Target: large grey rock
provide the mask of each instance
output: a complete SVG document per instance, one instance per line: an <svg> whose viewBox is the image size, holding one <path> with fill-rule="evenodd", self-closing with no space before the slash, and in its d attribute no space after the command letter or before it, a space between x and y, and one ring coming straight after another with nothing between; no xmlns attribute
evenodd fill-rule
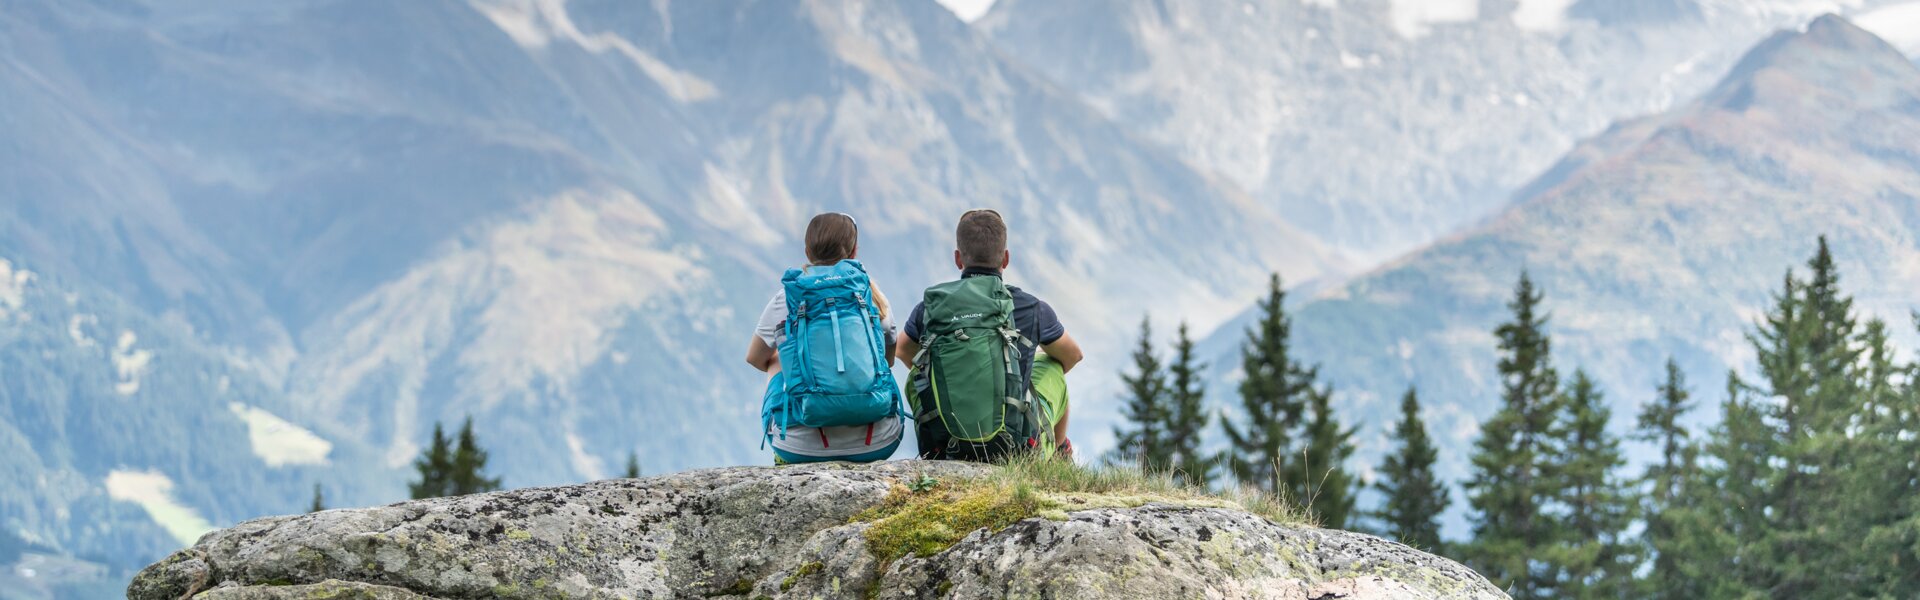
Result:
<svg viewBox="0 0 1920 600"><path fill-rule="evenodd" d="M1070 512L1064 520L1028 519L998 532L976 531L950 549L929 557L899 559L887 567L867 550L867 524L851 522L857 514L880 503L900 480L925 474L948 481L983 474L985 466L910 460L869 466L837 464L771 468L750 467L695 471L653 478L521 490L256 520L210 534L193 546L139 573L128 590L130 600L302 598L682 598L705 597L834 598L1014 598L1505 598L1483 578L1458 564L1377 538L1345 532L1285 527L1241 511L1160 504Z"/></svg>

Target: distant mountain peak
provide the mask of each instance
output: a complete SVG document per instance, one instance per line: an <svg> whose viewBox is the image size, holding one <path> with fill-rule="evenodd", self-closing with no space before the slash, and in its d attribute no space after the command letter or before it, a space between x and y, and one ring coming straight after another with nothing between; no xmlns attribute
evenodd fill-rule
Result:
<svg viewBox="0 0 1920 600"><path fill-rule="evenodd" d="M1829 13L1811 21L1803 29L1778 32L1747 53L1704 100L1705 104L1731 110L1744 110L1757 105L1780 107L1822 107L1837 102L1864 106L1911 98L1920 69L1892 45L1841 16Z"/></svg>

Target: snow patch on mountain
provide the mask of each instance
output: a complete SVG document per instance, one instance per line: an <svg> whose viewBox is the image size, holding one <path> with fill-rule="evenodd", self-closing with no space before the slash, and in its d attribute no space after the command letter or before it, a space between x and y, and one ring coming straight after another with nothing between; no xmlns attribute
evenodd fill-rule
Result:
<svg viewBox="0 0 1920 600"><path fill-rule="evenodd" d="M228 404L229 411L247 424L249 441L254 454L271 467L279 467L291 465L327 465L332 443L307 430L263 409L236 402Z"/></svg>
<svg viewBox="0 0 1920 600"><path fill-rule="evenodd" d="M956 17L965 22L971 23L987 13L997 1L995 0L938 0L939 3L953 13Z"/></svg>
<svg viewBox="0 0 1920 600"><path fill-rule="evenodd" d="M89 328L97 326L98 320L97 315L87 314L74 314L69 317L67 332L76 347L84 349L93 347L98 343L86 332Z"/></svg>
<svg viewBox="0 0 1920 600"><path fill-rule="evenodd" d="M1820 15L1832 13L1846 13L1863 6L1863 0L1698 0L1705 14L1736 14L1764 20L1780 22L1791 21L1804 22Z"/></svg>
<svg viewBox="0 0 1920 600"><path fill-rule="evenodd" d="M712 83L697 76L675 69L618 35L606 32L583 33L573 21L566 8L566 0L472 0L471 5L520 45L530 50L544 49L555 40L565 40L596 54L616 52L626 57L673 98L681 102L696 102L713 98L719 93Z"/></svg>
<svg viewBox="0 0 1920 600"><path fill-rule="evenodd" d="M748 197L740 185L727 173L709 163L703 166L707 184L706 201L697 203L694 211L707 223L737 235L740 239L763 246L771 246L785 240L783 236L767 223L762 211L749 202Z"/></svg>
<svg viewBox="0 0 1920 600"><path fill-rule="evenodd" d="M1470 22L1479 17L1479 0L1392 0L1390 18L1391 27L1397 33L1410 40L1418 39L1430 33L1434 25Z"/></svg>
<svg viewBox="0 0 1920 600"><path fill-rule="evenodd" d="M35 275L30 271L15 268L10 261L0 258L0 320L5 320L12 314L20 313L24 302L24 293L27 285Z"/></svg>
<svg viewBox="0 0 1920 600"><path fill-rule="evenodd" d="M1514 24L1523 30L1542 33L1558 34L1566 31L1568 10L1577 0L1521 0L1511 16Z"/></svg>
<svg viewBox="0 0 1920 600"><path fill-rule="evenodd" d="M110 357L116 376L114 387L115 392L123 396L131 396L139 391L142 377L146 374L154 354L148 350L137 348L138 336L130 330L122 330Z"/></svg>
<svg viewBox="0 0 1920 600"><path fill-rule="evenodd" d="M569 452L569 457L573 470L585 480L592 481L600 480L605 478L604 461L587 451L585 442L576 432L568 431L564 436Z"/></svg>
<svg viewBox="0 0 1920 600"><path fill-rule="evenodd" d="M142 507L152 519L183 545L191 545L203 535L213 530L213 526L193 509L180 503L172 497L173 483L170 478L156 470L141 471L116 469L110 472L104 482L110 498L136 504Z"/></svg>

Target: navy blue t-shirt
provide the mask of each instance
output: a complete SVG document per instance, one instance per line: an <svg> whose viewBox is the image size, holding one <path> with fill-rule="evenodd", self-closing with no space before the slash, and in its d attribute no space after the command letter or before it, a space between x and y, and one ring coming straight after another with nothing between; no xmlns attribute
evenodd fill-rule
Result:
<svg viewBox="0 0 1920 600"><path fill-rule="evenodd" d="M1012 316L1015 326L1025 337L1037 345L1023 349L1022 364L1025 376L1031 381L1031 368L1039 346L1044 346L1058 341L1067 332L1050 305L1035 296L1009 284L1008 289L1013 299L1014 308ZM917 343L921 341L924 304L916 303L902 329L906 336ZM1001 273L996 269L970 267L962 271L962 277L987 276L1000 277Z"/></svg>

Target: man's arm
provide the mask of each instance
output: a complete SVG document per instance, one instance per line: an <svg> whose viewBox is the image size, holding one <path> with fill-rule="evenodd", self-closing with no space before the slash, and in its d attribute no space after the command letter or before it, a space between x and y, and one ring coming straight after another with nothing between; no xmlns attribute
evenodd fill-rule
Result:
<svg viewBox="0 0 1920 600"><path fill-rule="evenodd" d="M1063 373L1070 372L1084 357L1083 351L1077 343L1071 338L1070 334L1062 333L1060 337L1051 343L1042 346L1046 354L1060 364Z"/></svg>
<svg viewBox="0 0 1920 600"><path fill-rule="evenodd" d="M913 367L913 361L921 350L920 343L909 336L903 331L897 337L894 356L904 364L910 367Z"/></svg>

